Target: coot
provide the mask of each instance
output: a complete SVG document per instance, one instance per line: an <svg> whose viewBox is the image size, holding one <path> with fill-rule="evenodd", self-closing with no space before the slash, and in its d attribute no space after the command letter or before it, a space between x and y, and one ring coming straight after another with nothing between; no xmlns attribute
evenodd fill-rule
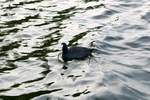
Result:
<svg viewBox="0 0 150 100"><path fill-rule="evenodd" d="M62 58L64 62L70 61L75 59L76 60L83 60L90 56L91 56L92 51L96 49L94 49L83 47L79 47L75 46L77 47L73 47L67 48L69 47L65 44L67 43L62 43L63 47L62 48Z"/></svg>

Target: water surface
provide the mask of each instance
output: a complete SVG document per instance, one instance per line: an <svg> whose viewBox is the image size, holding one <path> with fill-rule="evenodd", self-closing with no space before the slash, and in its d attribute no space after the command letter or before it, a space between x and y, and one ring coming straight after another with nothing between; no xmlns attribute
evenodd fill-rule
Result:
<svg viewBox="0 0 150 100"><path fill-rule="evenodd" d="M150 0L73 0L1 0L0 3L0 99L5 100L150 100L150 33ZM72 61L67 64L64 64L58 60L58 55L61 51L61 42L66 42L70 46L74 46L76 45L95 48L100 50L100 52L93 55L96 57L82 61Z"/></svg>

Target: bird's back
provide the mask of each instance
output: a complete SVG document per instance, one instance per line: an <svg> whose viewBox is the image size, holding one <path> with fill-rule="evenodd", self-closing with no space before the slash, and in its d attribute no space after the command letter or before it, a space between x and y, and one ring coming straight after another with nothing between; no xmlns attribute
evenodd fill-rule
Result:
<svg viewBox="0 0 150 100"><path fill-rule="evenodd" d="M72 59L76 59L81 60L86 58L91 55L91 53L92 49L83 47L71 47L68 51L68 53L66 55L67 58L71 60Z"/></svg>

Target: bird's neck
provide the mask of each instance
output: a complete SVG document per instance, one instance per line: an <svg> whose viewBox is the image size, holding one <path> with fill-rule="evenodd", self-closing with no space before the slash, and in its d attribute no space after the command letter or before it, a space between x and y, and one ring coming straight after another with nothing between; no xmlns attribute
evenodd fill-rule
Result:
<svg viewBox="0 0 150 100"><path fill-rule="evenodd" d="M63 45L62 52L63 50L62 54L63 52L63 55L68 53L68 49L67 45Z"/></svg>

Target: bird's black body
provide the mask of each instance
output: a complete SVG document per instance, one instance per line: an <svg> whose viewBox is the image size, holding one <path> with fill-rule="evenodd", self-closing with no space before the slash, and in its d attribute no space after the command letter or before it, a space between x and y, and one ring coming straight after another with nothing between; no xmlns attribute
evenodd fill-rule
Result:
<svg viewBox="0 0 150 100"><path fill-rule="evenodd" d="M62 48L62 58L64 61L65 62L70 61L75 59L78 60L83 60L90 56L91 56L91 54L94 49L83 47L74 47L68 48L66 44L64 43L62 43L63 47Z"/></svg>

